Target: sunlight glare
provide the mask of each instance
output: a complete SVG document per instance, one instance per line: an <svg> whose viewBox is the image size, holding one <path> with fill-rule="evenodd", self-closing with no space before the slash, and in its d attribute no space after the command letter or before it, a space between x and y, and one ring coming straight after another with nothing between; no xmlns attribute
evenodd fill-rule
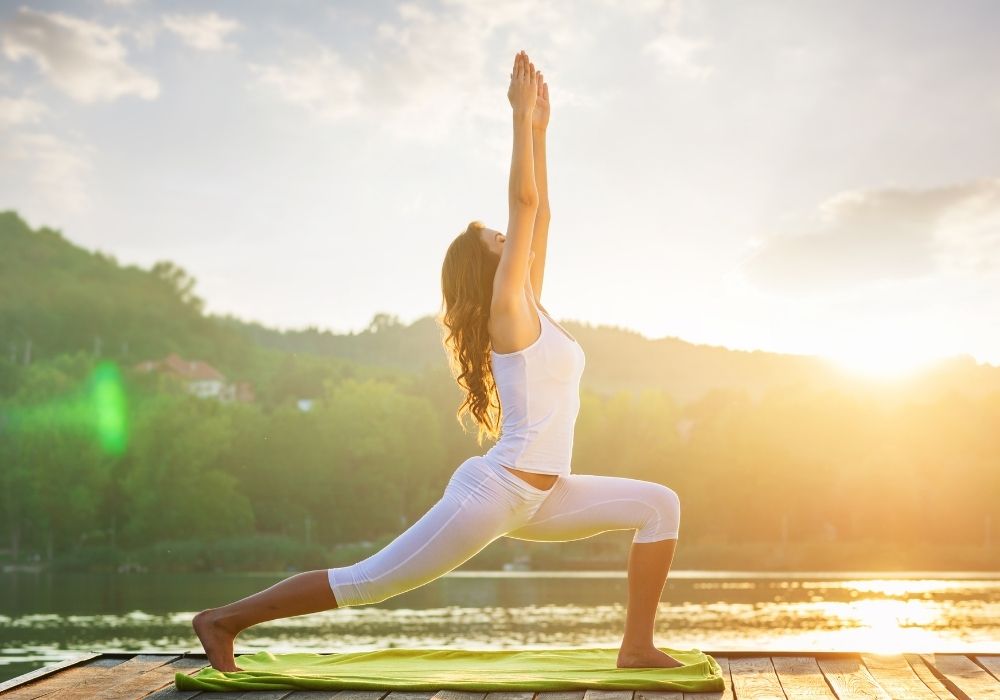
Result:
<svg viewBox="0 0 1000 700"><path fill-rule="evenodd" d="M899 653L907 649L916 648L914 643L924 636L924 641L933 640L934 636L931 630L927 629L932 623L941 619L940 611L925 601L917 600L874 600L868 599L845 604L826 603L828 615L832 618L840 617L845 623L852 622L857 626L851 628L847 624L840 634L854 637L857 649L886 654Z"/></svg>
<svg viewBox="0 0 1000 700"><path fill-rule="evenodd" d="M909 580L871 579L870 580L854 581L848 582L844 587L865 593L878 593L888 596L914 596L919 594L944 591L956 588L956 582L948 580Z"/></svg>
<svg viewBox="0 0 1000 700"><path fill-rule="evenodd" d="M947 339L943 338L932 341L923 336L925 332L907 333L905 328L894 327L875 330L857 329L857 334L838 344L828 342L828 349L820 354L843 371L871 379L901 379L913 376L929 368L946 357L950 350L945 346Z"/></svg>

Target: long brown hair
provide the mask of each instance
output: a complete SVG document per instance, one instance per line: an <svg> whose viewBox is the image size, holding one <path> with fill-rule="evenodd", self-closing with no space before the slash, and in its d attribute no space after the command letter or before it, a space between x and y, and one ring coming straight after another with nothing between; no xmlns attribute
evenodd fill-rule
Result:
<svg viewBox="0 0 1000 700"><path fill-rule="evenodd" d="M483 436L498 437L501 419L500 401L493 376L489 351L491 347L487 325L489 319L495 275L500 259L482 240L483 222L475 220L452 241L445 255L441 277L443 310L437 321L442 325L443 341L452 375L466 394L456 413L456 418L465 431L464 414L470 414L477 425L477 443L482 446Z"/></svg>

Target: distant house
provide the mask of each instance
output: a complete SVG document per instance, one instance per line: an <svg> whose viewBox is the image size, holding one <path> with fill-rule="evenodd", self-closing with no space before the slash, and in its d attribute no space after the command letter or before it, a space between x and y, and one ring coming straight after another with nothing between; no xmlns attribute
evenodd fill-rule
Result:
<svg viewBox="0 0 1000 700"><path fill-rule="evenodd" d="M135 370L141 372L157 372L174 377L185 384L188 392L201 398L213 398L225 402L253 402L255 397L252 385L247 382L229 383L220 371L208 364L199 360L185 360L174 352L163 359L142 361L134 366Z"/></svg>

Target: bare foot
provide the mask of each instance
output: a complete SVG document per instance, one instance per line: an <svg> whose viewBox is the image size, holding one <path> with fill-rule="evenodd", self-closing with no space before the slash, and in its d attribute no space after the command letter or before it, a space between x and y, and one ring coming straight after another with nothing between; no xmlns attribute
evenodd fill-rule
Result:
<svg viewBox="0 0 1000 700"><path fill-rule="evenodd" d="M627 650L623 648L619 652L617 663L617 668L673 668L685 665L652 646L647 649Z"/></svg>
<svg viewBox="0 0 1000 700"><path fill-rule="evenodd" d="M192 622L192 626L200 641L205 651L211 666L220 671L227 672L243 671L235 665L234 650L234 641L235 635L226 629L213 618L212 610L205 610L195 615Z"/></svg>

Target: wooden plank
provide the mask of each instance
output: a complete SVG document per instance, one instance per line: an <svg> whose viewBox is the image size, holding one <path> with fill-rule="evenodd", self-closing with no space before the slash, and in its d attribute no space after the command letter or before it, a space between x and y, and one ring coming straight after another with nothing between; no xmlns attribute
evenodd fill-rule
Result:
<svg viewBox="0 0 1000 700"><path fill-rule="evenodd" d="M826 678L840 700L893 700L890 695L870 673L859 657L850 657L819 659L818 663Z"/></svg>
<svg viewBox="0 0 1000 700"><path fill-rule="evenodd" d="M605 690L589 689L585 691L584 700L633 700L634 691L615 691Z"/></svg>
<svg viewBox="0 0 1000 700"><path fill-rule="evenodd" d="M485 700L533 700L534 693L530 692L521 692L506 691L502 692L493 692L487 693ZM397 693L393 693L388 696L387 700L403 700L396 697Z"/></svg>
<svg viewBox="0 0 1000 700"><path fill-rule="evenodd" d="M178 690L173 681L169 685L143 698L143 700L187 700L195 697L201 694L201 691L195 690ZM208 667L208 661L206 655L199 655L184 656L185 663L192 663L191 669L187 671L187 675L193 675L203 668Z"/></svg>
<svg viewBox="0 0 1000 700"><path fill-rule="evenodd" d="M44 676L60 672L64 669L74 666L86 663L101 656L100 652L88 652L66 660L52 664L46 665L34 670L0 683L0 694L11 689L16 687L38 679Z"/></svg>
<svg viewBox="0 0 1000 700"><path fill-rule="evenodd" d="M1000 679L1000 656L994 655L977 655L972 657L977 663L991 673L995 678Z"/></svg>
<svg viewBox="0 0 1000 700"><path fill-rule="evenodd" d="M724 656L713 656L721 668L721 674L725 684L725 690L700 693L684 693L684 700L734 700L734 694L729 663L729 658Z"/></svg>
<svg viewBox="0 0 1000 700"><path fill-rule="evenodd" d="M918 654L903 653L903 655L921 681L941 700L953 700L957 697L962 698L963 696L952 693L939 679Z"/></svg>
<svg viewBox="0 0 1000 700"><path fill-rule="evenodd" d="M97 675L73 686L61 689L49 695L43 696L48 700L91 700L96 694L127 680L132 676L143 673L171 662L180 657L170 654L138 654L120 663L106 669L105 673Z"/></svg>
<svg viewBox="0 0 1000 700"><path fill-rule="evenodd" d="M177 690L174 685L170 685L143 698L143 700L187 700L195 697L199 695L201 691L195 690Z"/></svg>
<svg viewBox="0 0 1000 700"><path fill-rule="evenodd" d="M810 656L817 659L824 658L841 658L847 655L859 653L848 650L802 650L782 651L778 650L756 651L736 650L738 651L726 651L722 650L716 651L702 650L706 655L710 655L716 658L723 656L730 659L737 658L766 656L773 658L776 656Z"/></svg>
<svg viewBox="0 0 1000 700"><path fill-rule="evenodd" d="M187 700L201 695L201 690L177 690L177 688L173 683L157 691L151 695L148 695L141 700ZM206 666L208 665L208 659L197 659L200 661L204 661ZM189 676L197 671L192 671ZM192 657L183 657L187 659Z"/></svg>
<svg viewBox="0 0 1000 700"><path fill-rule="evenodd" d="M144 698L141 700L188 700L197 697L201 691L193 690L186 690L182 691L178 690L174 687L167 687Z"/></svg>
<svg viewBox="0 0 1000 700"><path fill-rule="evenodd" d="M3 700L34 700L38 698L47 696L62 689L85 683L90 679L103 675L112 667L123 663L122 659L112 658L101 655L97 658L90 660L83 664L69 667L58 672L44 676L27 684L18 686L2 694Z"/></svg>
<svg viewBox="0 0 1000 700"><path fill-rule="evenodd" d="M287 700L296 696L297 691L287 689L283 690L251 691L200 691L192 700L246 700L251 697L260 700ZM316 700L328 700L334 696L337 691L309 691L304 695L299 695L298 698L312 698Z"/></svg>
<svg viewBox="0 0 1000 700"><path fill-rule="evenodd" d="M194 691L193 700L288 700L296 691L286 689L280 690L246 691L242 692L236 691ZM332 696L325 692L307 694L308 698L327 698ZM142 700L150 700L151 697Z"/></svg>
<svg viewBox="0 0 1000 700"><path fill-rule="evenodd" d="M173 686L175 673L180 672L196 672L207 665L203 660L186 657L180 657L160 666L141 673L123 678L118 682L102 690L95 690L91 696L96 700L133 700L137 698L144 698L148 695L168 686Z"/></svg>
<svg viewBox="0 0 1000 700"><path fill-rule="evenodd" d="M821 698L827 700L837 700L815 658L811 656L779 656L770 658L783 690L789 698Z"/></svg>
<svg viewBox="0 0 1000 700"><path fill-rule="evenodd" d="M382 691L348 690L342 690L337 693L336 700L380 700L390 692L386 690ZM472 699L475 700L483 700L480 696ZM483 694L473 694L476 695L485 695Z"/></svg>
<svg viewBox="0 0 1000 700"><path fill-rule="evenodd" d="M974 700L982 698L1000 698L1000 681L963 654L920 654L921 658L926 662L928 666L950 691L962 699L962 693Z"/></svg>
<svg viewBox="0 0 1000 700"><path fill-rule="evenodd" d="M733 689L735 696L741 700L787 700L769 656L749 656L729 659L729 666L732 678Z"/></svg>
<svg viewBox="0 0 1000 700"><path fill-rule="evenodd" d="M634 693L634 700L684 700L684 693L681 691L652 691L636 690ZM701 694L696 697L701 697Z"/></svg>
<svg viewBox="0 0 1000 700"><path fill-rule="evenodd" d="M901 654L885 654L861 653L861 658L870 673L888 694L894 699L921 700L937 700L939 696L927 686ZM949 692L947 697L952 697Z"/></svg>
<svg viewBox="0 0 1000 700"><path fill-rule="evenodd" d="M535 694L535 700L583 700L584 696L584 690L580 690L578 691L543 691Z"/></svg>
<svg viewBox="0 0 1000 700"><path fill-rule="evenodd" d="M433 695L433 700L484 700L486 692L474 692L450 690L441 690ZM378 698L369 699L367 698L348 698L338 695L337 700L378 700Z"/></svg>
<svg viewBox="0 0 1000 700"><path fill-rule="evenodd" d="M386 700L429 700L436 694L429 692L409 692L395 691L386 696Z"/></svg>

